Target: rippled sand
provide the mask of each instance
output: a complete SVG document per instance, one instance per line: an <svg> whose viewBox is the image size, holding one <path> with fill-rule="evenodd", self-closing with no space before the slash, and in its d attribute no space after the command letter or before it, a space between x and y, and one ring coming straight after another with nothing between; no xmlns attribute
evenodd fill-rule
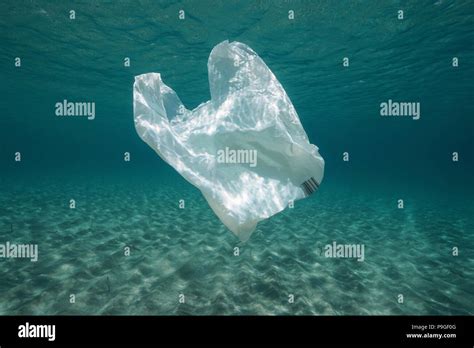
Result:
<svg viewBox="0 0 474 348"><path fill-rule="evenodd" d="M427 314L474 314L474 260L472 252L473 206L433 204L428 196L421 198L409 197L404 210L397 209L395 196L378 194L364 195L362 189L345 191L326 185L313 197L296 203L295 207L261 223L248 242L240 243L218 220L197 190L183 181L155 184L151 181L118 180L114 182L83 180L58 185L52 180L26 186L9 185L0 199L0 243L39 243L39 259L36 263L23 259L0 259L0 314L150 314L163 315L186 314L200 315L219 314L314 314L318 315ZM365 261L325 258L321 248L334 241L341 243L360 243L365 245ZM460 257L451 256L451 246L460 246ZM71 197L77 201L76 210L69 209L68 202ZM178 209L179 199L185 199L186 209ZM69 294L76 294L76 304L69 303ZM397 294L404 294L404 304L397 303ZM295 303L288 303L288 294L295 294ZM240 256L233 256L235 246L240 247ZM131 256L124 256L125 246L130 247ZM179 294L185 294L185 304L179 303Z"/></svg>

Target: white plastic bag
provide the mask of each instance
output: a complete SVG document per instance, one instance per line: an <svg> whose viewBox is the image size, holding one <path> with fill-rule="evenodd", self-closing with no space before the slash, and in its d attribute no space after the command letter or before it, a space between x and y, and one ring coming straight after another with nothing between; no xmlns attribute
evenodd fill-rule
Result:
<svg viewBox="0 0 474 348"><path fill-rule="evenodd" d="M324 161L318 152L318 147L310 143L293 106L280 83L263 61L251 48L241 43L224 41L213 48L208 61L208 68L211 99L192 110L186 110L176 93L162 81L160 74L150 73L136 76L134 86L134 114L135 126L139 136L188 181L200 190L215 213L224 224L244 242L256 228L257 223L283 210L292 201L306 197L317 190L323 177Z"/></svg>

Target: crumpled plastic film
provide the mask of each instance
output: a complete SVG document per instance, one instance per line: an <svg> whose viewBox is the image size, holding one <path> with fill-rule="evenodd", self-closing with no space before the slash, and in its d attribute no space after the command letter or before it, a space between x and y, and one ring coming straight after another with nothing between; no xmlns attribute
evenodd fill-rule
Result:
<svg viewBox="0 0 474 348"><path fill-rule="evenodd" d="M244 43L224 41L213 48L208 61L208 69L211 99L192 110L186 109L175 92L163 82L159 73L149 73L136 76L133 90L135 127L141 139L188 181L199 189L215 213L226 226L243 241L247 240L256 227L257 223L285 209L290 202L307 197L318 189L323 177L324 161L318 151L318 147L310 143L294 107L282 86L260 57Z"/></svg>

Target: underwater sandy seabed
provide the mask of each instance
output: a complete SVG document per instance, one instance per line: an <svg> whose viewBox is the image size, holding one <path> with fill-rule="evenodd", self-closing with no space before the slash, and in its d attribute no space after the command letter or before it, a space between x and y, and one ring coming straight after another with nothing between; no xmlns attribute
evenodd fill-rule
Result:
<svg viewBox="0 0 474 348"><path fill-rule="evenodd" d="M390 192L369 192L363 187L339 188L329 183L312 197L295 203L295 207L260 223L248 242L242 243L218 220L198 190L182 179L163 181L117 177L113 182L105 178L62 181L42 177L23 185L21 181L3 179L0 201L0 243L38 243L39 255L37 263L26 259L0 259L0 314L100 314L197 315L286 314L305 315L474 314L474 267L472 232L474 211L472 202L434 199L432 193L405 195L405 209L397 209L397 196ZM365 250L364 262L352 258L326 258L322 248L331 242L364 244ZM452 257L452 246L460 246L460 256ZM76 199L76 209L69 209L70 198ZM179 209L179 199L185 199L185 209ZM185 294L185 303L179 303L179 294ZM70 304L70 294L75 294L76 303ZM129 257L123 254L127 245L131 250ZM236 245L240 251L240 256L233 256ZM403 294L403 304L398 303L398 294ZM294 303L288 303L290 293L294 295Z"/></svg>

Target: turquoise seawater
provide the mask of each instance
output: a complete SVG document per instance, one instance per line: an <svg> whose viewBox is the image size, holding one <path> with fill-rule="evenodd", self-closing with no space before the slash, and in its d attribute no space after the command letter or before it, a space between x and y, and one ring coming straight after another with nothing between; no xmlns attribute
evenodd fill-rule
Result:
<svg viewBox="0 0 474 348"><path fill-rule="evenodd" d="M0 258L0 314L155 314L159 315L256 314L315 315L474 314L474 104L474 3L470 1L257 1L4 1L0 7L0 243L38 244L38 262L16 258ZM251 238L242 244L217 218L200 193L138 138L133 121L132 88L135 75L160 71L166 84L175 90L189 110L210 99L206 62L213 47L224 40L244 42L257 52L281 82L296 109L311 142L317 145L326 162L325 177L317 193L259 224ZM96 119L56 117L55 104L64 100L96 102ZM390 100L421 103L421 118L380 117L380 103ZM364 245L364 260L325 257L324 248L331 243ZM131 161L124 162L124 152L130 152ZM349 161L343 161L343 152L349 152ZM70 200L75 199L76 209L70 209ZM344 57L349 58L349 66L342 65ZM124 66L124 58L130 58L130 66ZM15 161L16 152L21 153L21 161ZM178 207L182 198L186 209Z"/></svg>

